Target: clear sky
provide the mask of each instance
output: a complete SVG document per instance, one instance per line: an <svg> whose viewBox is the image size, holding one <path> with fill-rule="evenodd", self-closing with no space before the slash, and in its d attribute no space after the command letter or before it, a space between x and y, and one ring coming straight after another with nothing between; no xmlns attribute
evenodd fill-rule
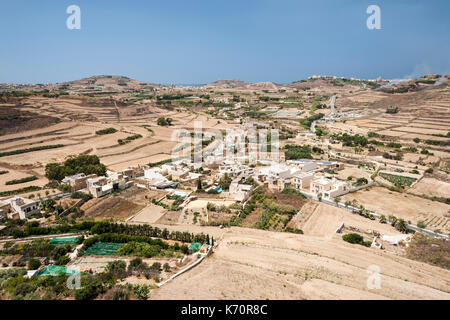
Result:
<svg viewBox="0 0 450 320"><path fill-rule="evenodd" d="M239 79L250 82L267 81L286 83L307 78L312 75L331 75L372 79L380 76L386 79L401 78L429 73L450 73L450 0L246 0L68 0L0 0L0 82L29 83L62 82L100 74L124 75L139 80L160 83L205 83L221 79ZM369 30L366 25L368 5L377 4L381 9L381 30ZM73 3L81 8L81 30L68 30L66 8Z"/></svg>

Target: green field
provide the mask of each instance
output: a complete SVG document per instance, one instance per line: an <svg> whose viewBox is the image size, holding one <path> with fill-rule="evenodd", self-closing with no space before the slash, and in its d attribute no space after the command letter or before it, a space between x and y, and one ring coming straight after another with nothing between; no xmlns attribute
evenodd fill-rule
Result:
<svg viewBox="0 0 450 320"><path fill-rule="evenodd" d="M380 176L390 182L397 186L410 186L418 179L403 176L390 174L384 173L379 173L379 177Z"/></svg>

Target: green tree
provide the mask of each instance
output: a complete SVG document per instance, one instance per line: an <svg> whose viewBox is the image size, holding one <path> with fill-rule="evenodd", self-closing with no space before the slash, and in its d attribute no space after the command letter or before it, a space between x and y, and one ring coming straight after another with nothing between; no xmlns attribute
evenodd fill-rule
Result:
<svg viewBox="0 0 450 320"><path fill-rule="evenodd" d="M41 265L41 263L39 259L31 258L28 263L28 269L31 270L37 270Z"/></svg>

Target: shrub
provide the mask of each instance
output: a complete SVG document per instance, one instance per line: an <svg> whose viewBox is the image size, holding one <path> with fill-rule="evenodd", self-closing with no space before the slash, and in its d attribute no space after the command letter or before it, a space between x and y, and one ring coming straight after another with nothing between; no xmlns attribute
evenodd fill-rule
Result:
<svg viewBox="0 0 450 320"><path fill-rule="evenodd" d="M166 272L170 272L171 270L171 269L168 263L165 263L163 266L164 271Z"/></svg>
<svg viewBox="0 0 450 320"><path fill-rule="evenodd" d="M423 229L426 228L426 225L424 221L418 221L417 226L418 227Z"/></svg>
<svg viewBox="0 0 450 320"><path fill-rule="evenodd" d="M347 234L342 236L342 239L347 242L354 244L362 244L364 241L363 237L361 235L353 233L349 234Z"/></svg>
<svg viewBox="0 0 450 320"><path fill-rule="evenodd" d="M96 298L103 290L103 288L101 284L90 284L78 290L76 290L75 295L75 299L78 300L92 300Z"/></svg>
<svg viewBox="0 0 450 320"><path fill-rule="evenodd" d="M121 287L115 287L114 289L113 287L111 294L110 293L111 299L112 300L117 300L115 301L122 300L129 300L130 296L130 292L125 288Z"/></svg>
<svg viewBox="0 0 450 320"><path fill-rule="evenodd" d="M105 129L104 129L96 131L96 134L99 135L103 135L116 133L118 131L114 128L107 128Z"/></svg>
<svg viewBox="0 0 450 320"><path fill-rule="evenodd" d="M389 114L395 114L399 112L399 108L397 107L389 107L391 108L387 108L386 113Z"/></svg>
<svg viewBox="0 0 450 320"><path fill-rule="evenodd" d="M135 285L134 287L133 285L133 290L132 290L135 296L140 300L146 300L148 299L149 287L145 285Z"/></svg>

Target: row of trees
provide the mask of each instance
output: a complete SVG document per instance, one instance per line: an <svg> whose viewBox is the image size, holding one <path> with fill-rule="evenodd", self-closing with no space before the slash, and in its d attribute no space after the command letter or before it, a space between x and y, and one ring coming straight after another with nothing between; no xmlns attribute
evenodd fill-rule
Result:
<svg viewBox="0 0 450 320"><path fill-rule="evenodd" d="M208 243L209 235L202 234L197 234L186 232L174 231L170 232L169 230L165 229L161 229L157 227L153 227L149 225L128 225L104 221L95 223L94 225L90 230L92 234L112 233L151 237L160 238L168 240L174 240L184 242L193 242Z"/></svg>

